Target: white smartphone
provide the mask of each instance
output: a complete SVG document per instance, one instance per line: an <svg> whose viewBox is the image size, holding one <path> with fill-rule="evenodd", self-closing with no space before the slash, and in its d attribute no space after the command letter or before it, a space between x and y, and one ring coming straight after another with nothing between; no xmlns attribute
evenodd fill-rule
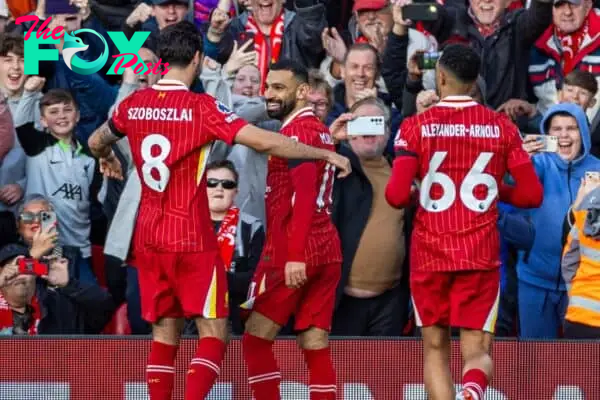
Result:
<svg viewBox="0 0 600 400"><path fill-rule="evenodd" d="M347 127L347 131L349 136L360 136L383 135L385 134L385 118L382 116L374 116L370 117L358 117L353 120L349 121Z"/></svg>
<svg viewBox="0 0 600 400"><path fill-rule="evenodd" d="M57 218L55 212L51 211L45 211L41 212L41 227L42 231L45 231L52 227L53 228L55 228L57 222Z"/></svg>
<svg viewBox="0 0 600 400"><path fill-rule="evenodd" d="M585 174L585 178L586 182L595 181L600 181L600 172L598 171L586 171Z"/></svg>
<svg viewBox="0 0 600 400"><path fill-rule="evenodd" d="M538 141L542 141L544 144L544 148L540 151L547 152L558 152L558 136L540 135L535 134L537 135L527 135L527 137L535 137Z"/></svg>

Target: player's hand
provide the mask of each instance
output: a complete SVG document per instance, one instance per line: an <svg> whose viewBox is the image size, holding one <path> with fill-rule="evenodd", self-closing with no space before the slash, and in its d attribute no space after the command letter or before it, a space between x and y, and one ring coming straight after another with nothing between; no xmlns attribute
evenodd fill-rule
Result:
<svg viewBox="0 0 600 400"><path fill-rule="evenodd" d="M510 99L499 107L497 110L499 112L503 112L508 115L511 119L515 120L521 116L526 116L530 118L534 117L536 112L536 107L526 101L519 99Z"/></svg>
<svg viewBox="0 0 600 400"><path fill-rule="evenodd" d="M119 180L123 180L122 170L121 163L112 152L108 157L99 159L100 172L106 177Z"/></svg>
<svg viewBox="0 0 600 400"><path fill-rule="evenodd" d="M596 188L600 187L600 180L587 180L584 178L582 178L581 181L576 198L573 204L573 209L577 209L582 202L585 197Z"/></svg>
<svg viewBox="0 0 600 400"><path fill-rule="evenodd" d="M338 142L348 139L347 127L347 123L356 117L351 113L345 113L340 115L337 119L333 121L329 128L332 136L335 141Z"/></svg>
<svg viewBox="0 0 600 400"><path fill-rule="evenodd" d="M306 264L301 262L287 262L285 266L285 276L286 286L293 289L297 289L301 287L306 283L307 279L306 268Z"/></svg>
<svg viewBox="0 0 600 400"><path fill-rule="evenodd" d="M328 163L336 167L339 171L337 178L344 178L348 176L352 172L352 168L349 159L334 152L329 152L327 159Z"/></svg>
<svg viewBox="0 0 600 400"><path fill-rule="evenodd" d="M523 148L530 156L540 152L545 148L545 143L540 136L533 135L526 135L523 141Z"/></svg>

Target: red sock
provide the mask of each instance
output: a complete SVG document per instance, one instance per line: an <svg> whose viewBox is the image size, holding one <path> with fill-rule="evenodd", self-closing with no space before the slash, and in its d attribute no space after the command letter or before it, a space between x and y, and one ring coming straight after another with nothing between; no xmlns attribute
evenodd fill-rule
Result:
<svg viewBox="0 0 600 400"><path fill-rule="evenodd" d="M175 371L174 367L177 350L177 346L175 346L153 341L151 345L151 349L148 360L146 370L148 390L149 396L151 400L171 400L174 385Z"/></svg>
<svg viewBox="0 0 600 400"><path fill-rule="evenodd" d="M329 347L317 350L303 350L305 359L309 372L309 384L310 400L336 400L336 376L330 354Z"/></svg>
<svg viewBox="0 0 600 400"><path fill-rule="evenodd" d="M220 339L213 337L206 337L199 340L196 352L194 357L191 361L187 374L185 393L185 400L192 400L205 399L208 395L216 380L220 373L220 368L225 354L226 344Z"/></svg>
<svg viewBox="0 0 600 400"><path fill-rule="evenodd" d="M471 369L466 372L463 376L462 385L463 383L463 390L468 390L475 400L483 400L484 396L488 383L488 379L486 375L482 370L478 369Z"/></svg>
<svg viewBox="0 0 600 400"><path fill-rule="evenodd" d="M273 341L264 339L245 333L242 338L243 354L248 372L248 382L252 390L255 400L280 400L280 391L279 387L281 376L274 354L272 350Z"/></svg>

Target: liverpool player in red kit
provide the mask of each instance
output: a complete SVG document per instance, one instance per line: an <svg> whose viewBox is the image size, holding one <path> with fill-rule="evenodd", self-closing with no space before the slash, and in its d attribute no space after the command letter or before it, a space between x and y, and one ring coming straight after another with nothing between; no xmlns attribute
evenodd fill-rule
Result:
<svg viewBox="0 0 600 400"><path fill-rule="evenodd" d="M111 150L111 145L124 135L128 137L135 165L142 182L142 193L134 239L134 250L138 265L143 317L153 324L153 341L146 371L149 394L152 400L171 400L175 371L174 364L184 318L195 318L200 338L196 352L188 369L185 394L185 400L205 399L219 374L226 347L228 305L226 271L218 252L217 240L213 230L207 200L205 166L212 141L219 139L229 144L238 143L280 157L299 159L308 158L323 160L347 170L348 161L327 150L309 147L281 135L265 131L247 124L209 95L191 93L188 88L199 74L202 63L202 38L192 23L184 22L165 28L158 39L158 56L171 68L155 86L136 92L120 103L111 120L89 138L90 149L100 158L101 168L107 176L119 176L120 166Z"/></svg>
<svg viewBox="0 0 600 400"><path fill-rule="evenodd" d="M309 372L310 400L334 400L336 396L336 378L328 346L328 337L341 268L341 254L339 238L330 216L331 199L334 175L334 167L326 162L290 161L271 156L268 163L266 198L267 232L266 243L249 292L248 300L241 308L251 309L242 342L244 358L248 369L248 381L256 400L280 400L279 384L281 377L272 348L275 337L291 316L295 316L295 327ZM307 69L291 61L281 60L270 68L266 81L267 109L269 116L283 121L281 135L307 144L334 151L333 140L328 129L307 105L307 96L310 91Z"/></svg>
<svg viewBox="0 0 600 400"><path fill-rule="evenodd" d="M392 175L386 189L386 198L393 207L404 207L410 202L411 186L415 178L420 181L419 206L415 220L411 250L411 288L416 321L421 326L424 345L424 380L430 398L434 400L455 400L455 392L449 366L450 346L449 326L460 328L460 342L463 361L463 388L458 399L482 400L494 369L490 353L498 308L500 267L497 198L521 208L539 207L544 193L533 166L523 147L518 130L506 117L477 103L470 96L479 72L480 58L474 50L462 45L445 46L436 68L437 87L441 101L430 109L403 122L395 142L397 157L394 161ZM516 186L503 185L502 181L508 171Z"/></svg>

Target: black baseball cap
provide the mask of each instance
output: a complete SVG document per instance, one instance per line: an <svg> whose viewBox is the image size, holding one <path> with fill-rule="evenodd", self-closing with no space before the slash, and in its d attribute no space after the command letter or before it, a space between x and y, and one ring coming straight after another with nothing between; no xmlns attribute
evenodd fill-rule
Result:
<svg viewBox="0 0 600 400"><path fill-rule="evenodd" d="M154 5L158 5L177 4L182 4L188 6L189 6L189 1L187 0L151 0L151 4Z"/></svg>
<svg viewBox="0 0 600 400"><path fill-rule="evenodd" d="M16 257L20 256L29 257L29 250L25 247L21 245L17 244L10 244L3 246L0 250L0 266L4 266L6 262Z"/></svg>

